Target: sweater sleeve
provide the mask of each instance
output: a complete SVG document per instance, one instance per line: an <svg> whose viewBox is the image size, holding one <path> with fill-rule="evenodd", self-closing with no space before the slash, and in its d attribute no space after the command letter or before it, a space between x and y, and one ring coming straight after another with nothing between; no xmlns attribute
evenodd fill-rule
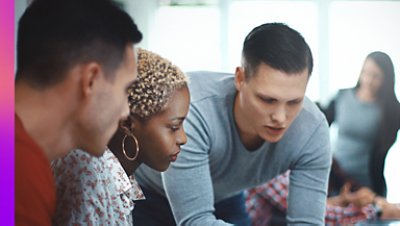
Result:
<svg viewBox="0 0 400 226"><path fill-rule="evenodd" d="M289 225L324 225L324 218L326 202L328 178L331 162L331 156L329 138L329 130L325 120L323 120L303 147L300 147L300 155L291 167L288 201L287 221Z"/></svg>
<svg viewBox="0 0 400 226"><path fill-rule="evenodd" d="M222 226L231 225L221 220L217 220L214 214L214 201L213 188L209 165L210 133L206 121L195 107L191 106L189 114L184 124L184 128L188 137L188 142L182 148L181 153L177 161L172 164L167 171L161 174L164 188L167 196L169 200L174 217L178 225L202 226L206 225L211 226Z"/></svg>

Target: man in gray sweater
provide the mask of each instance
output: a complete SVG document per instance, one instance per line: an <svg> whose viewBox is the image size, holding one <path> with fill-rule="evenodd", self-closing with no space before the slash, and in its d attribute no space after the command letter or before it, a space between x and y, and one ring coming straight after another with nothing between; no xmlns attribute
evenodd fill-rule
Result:
<svg viewBox="0 0 400 226"><path fill-rule="evenodd" d="M136 203L133 220L135 226L180 225L201 226L221 225L249 225L250 221L244 207L243 190L261 184L290 169L290 184L288 201L287 222L290 226L304 224L323 225L328 175L331 161L328 125L324 116L318 109L305 95L306 87L312 71L313 61L309 46L298 32L283 24L277 23L259 25L249 33L244 42L241 67L237 67L234 75L210 72L201 72L189 73L190 79L191 105L187 120L183 125L188 137L188 143L183 146L177 159L166 172L159 173L143 165L136 172L137 179L145 192L146 201Z"/></svg>

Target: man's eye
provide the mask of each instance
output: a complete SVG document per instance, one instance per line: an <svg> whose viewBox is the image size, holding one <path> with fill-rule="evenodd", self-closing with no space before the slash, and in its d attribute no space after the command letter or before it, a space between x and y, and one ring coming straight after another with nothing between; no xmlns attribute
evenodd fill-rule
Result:
<svg viewBox="0 0 400 226"><path fill-rule="evenodd" d="M290 105L296 105L302 102L302 100L292 100L294 101L290 101L289 104Z"/></svg>
<svg viewBox="0 0 400 226"><path fill-rule="evenodd" d="M267 98L269 99L262 98L262 101L269 104L275 103L277 101L275 99L271 99Z"/></svg>

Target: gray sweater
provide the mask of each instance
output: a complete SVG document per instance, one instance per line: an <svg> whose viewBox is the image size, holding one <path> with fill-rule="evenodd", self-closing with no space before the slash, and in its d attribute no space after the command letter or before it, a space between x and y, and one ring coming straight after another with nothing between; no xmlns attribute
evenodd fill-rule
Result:
<svg viewBox="0 0 400 226"><path fill-rule="evenodd" d="M375 146L377 134L379 130L381 114L379 106L375 102L370 103L362 102L357 98L354 89L348 89L340 92L335 99L336 106L335 121L339 129L338 133L338 137L335 143L333 153L340 166L349 177L353 179L362 186L366 186L372 189L372 183L370 177L369 167L371 152Z"/></svg>
<svg viewBox="0 0 400 226"><path fill-rule="evenodd" d="M169 200L177 225L203 226L220 225L231 225L215 218L214 213L214 203L237 194L243 190L261 184L286 171L291 169L287 219L290 224L304 224L323 225L326 200L327 181L331 160L328 126L324 116L310 100L305 98L302 110L284 136L279 142L275 143L266 142L257 150L251 152L245 148L240 139L233 117L233 105L236 92L233 75L209 72L195 72L189 73L190 81L191 102L189 114L184 126L188 139L187 144L183 146L177 161L173 163L167 171L163 173L156 172L143 164L135 173L140 185L166 196Z"/></svg>

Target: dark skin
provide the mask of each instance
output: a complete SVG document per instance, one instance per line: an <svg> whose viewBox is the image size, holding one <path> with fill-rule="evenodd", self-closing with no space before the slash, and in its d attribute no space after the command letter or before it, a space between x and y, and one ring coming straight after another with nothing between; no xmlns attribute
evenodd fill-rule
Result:
<svg viewBox="0 0 400 226"><path fill-rule="evenodd" d="M161 172L166 170L172 161L175 161L180 150L180 146L186 143L187 139L182 124L188 112L190 98L188 89L185 87L175 91L168 101L164 110L153 115L145 121L134 117L129 131L125 128L120 127L110 141L108 146L121 163L126 173L132 175L138 166L143 163L156 170ZM128 160L123 153L122 148L122 141L127 133L133 134L138 140L140 150L138 156L135 160ZM128 136L125 141L125 149L128 156L133 157L136 152L136 145L133 139Z"/></svg>

